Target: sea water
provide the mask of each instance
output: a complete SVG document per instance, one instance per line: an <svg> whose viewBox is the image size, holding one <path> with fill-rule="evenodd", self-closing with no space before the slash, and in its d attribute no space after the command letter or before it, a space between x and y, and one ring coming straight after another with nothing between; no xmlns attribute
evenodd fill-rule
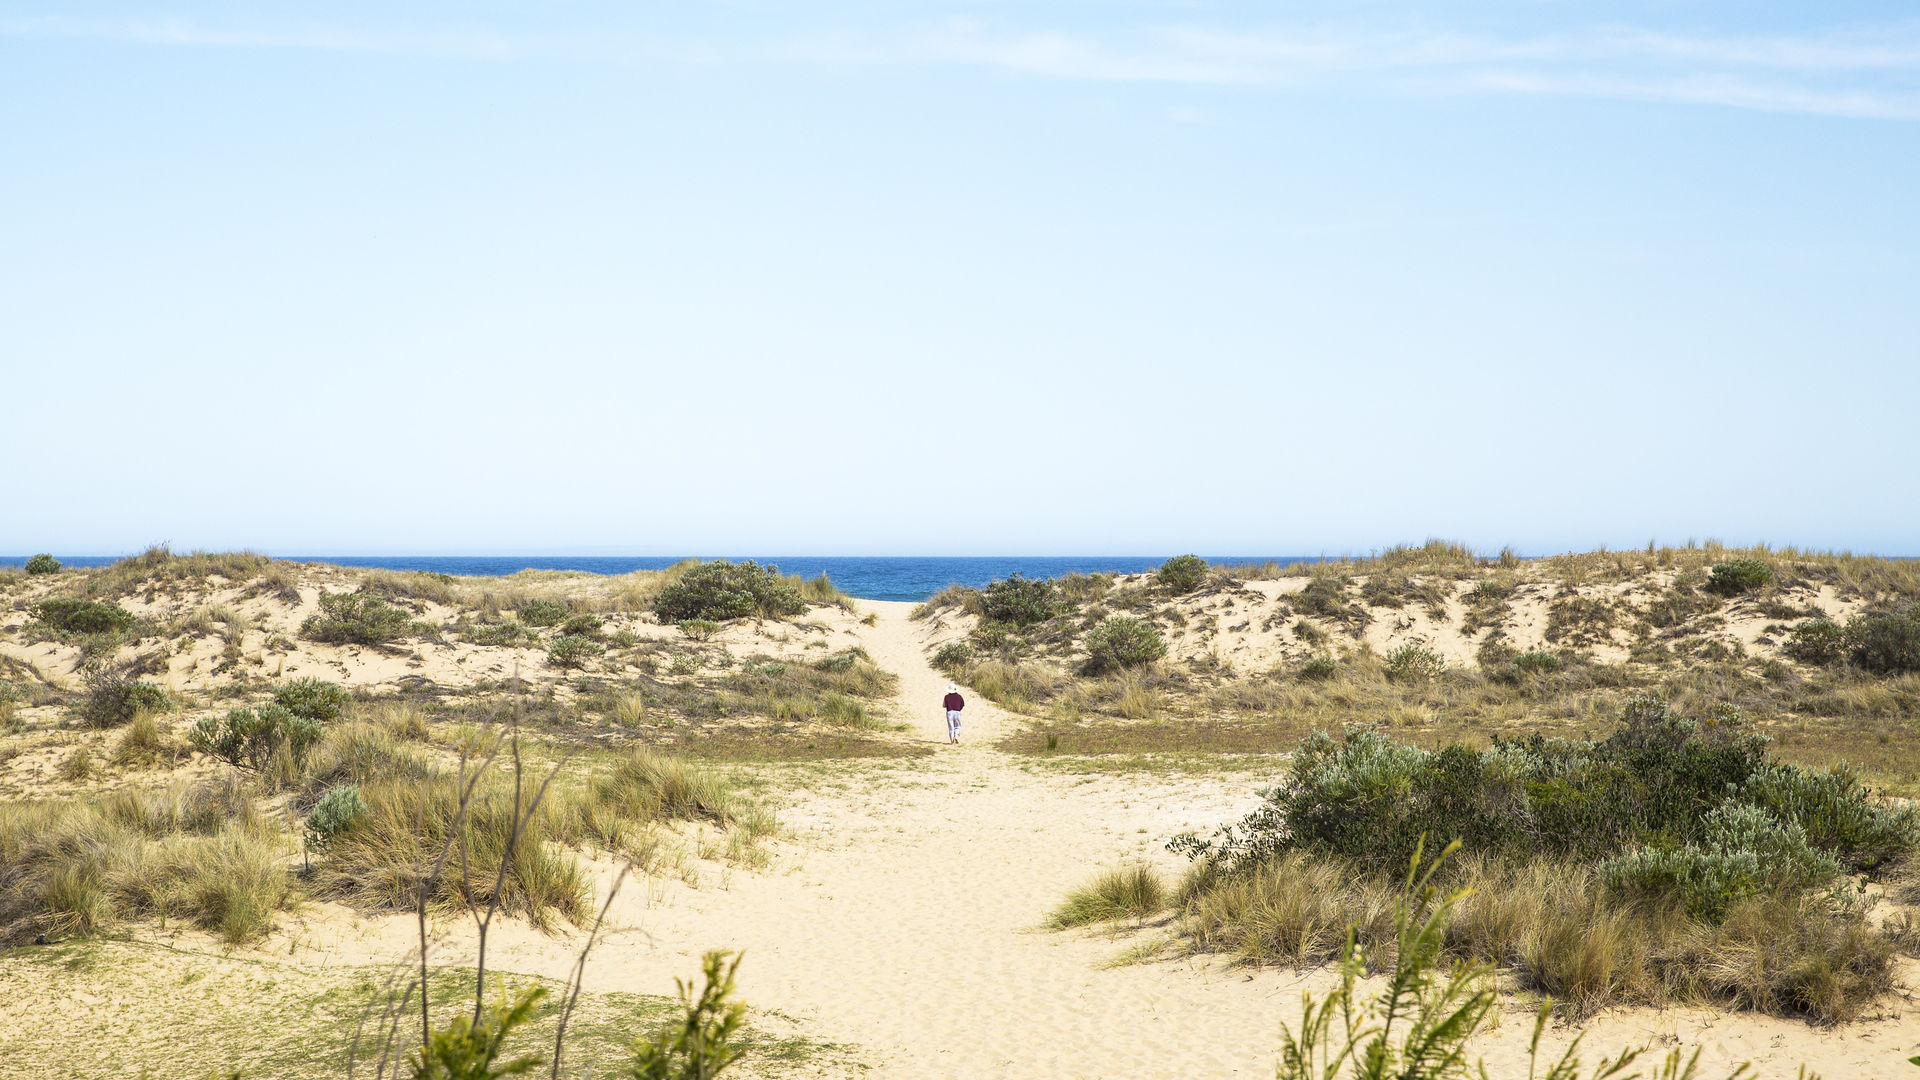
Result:
<svg viewBox="0 0 1920 1080"><path fill-rule="evenodd" d="M951 584L979 587L1017 572L1038 579L1075 573L1148 571L1165 560L1163 556L996 556L974 557L873 556L722 556L731 559L749 558L778 566L781 571L811 577L824 573L841 590L859 599L920 601ZM363 556L294 555L276 556L302 562L322 562L348 566L434 572L462 576L501 576L527 569L581 571L609 575L669 567L687 556L485 556L459 555ZM1207 556L1209 563L1308 562L1318 556ZM91 567L113 563L119 556L55 556L66 566ZM22 565L28 556L0 556L0 565Z"/></svg>

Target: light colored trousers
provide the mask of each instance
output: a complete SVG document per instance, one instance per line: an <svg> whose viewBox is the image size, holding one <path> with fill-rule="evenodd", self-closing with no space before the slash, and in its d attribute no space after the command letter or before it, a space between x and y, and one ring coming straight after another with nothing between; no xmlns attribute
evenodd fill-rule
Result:
<svg viewBox="0 0 1920 1080"><path fill-rule="evenodd" d="M962 715L960 710L947 710L946 715L950 739L956 739L960 736Z"/></svg>

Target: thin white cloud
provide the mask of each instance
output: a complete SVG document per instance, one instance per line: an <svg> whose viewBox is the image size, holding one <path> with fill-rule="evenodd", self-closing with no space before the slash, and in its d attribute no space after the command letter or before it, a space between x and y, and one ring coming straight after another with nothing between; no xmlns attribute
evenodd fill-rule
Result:
<svg viewBox="0 0 1920 1080"><path fill-rule="evenodd" d="M359 51L497 61L547 57L702 64L958 65L1059 80L1259 87L1368 76L1370 85L1390 85L1394 77L1425 90L1577 96L1723 106L1768 111L1901 120L1920 119L1920 22L1791 36L1681 34L1628 27L1600 27L1556 34L1506 37L1438 31L1381 32L1334 25L1255 31L1190 26L1149 28L1112 34L1003 31L965 19L901 30L840 32L753 39L664 39L602 34L569 38L476 33L384 34L319 28L217 29L181 19L93 21L50 17L0 20L0 35L104 39L163 46Z"/></svg>

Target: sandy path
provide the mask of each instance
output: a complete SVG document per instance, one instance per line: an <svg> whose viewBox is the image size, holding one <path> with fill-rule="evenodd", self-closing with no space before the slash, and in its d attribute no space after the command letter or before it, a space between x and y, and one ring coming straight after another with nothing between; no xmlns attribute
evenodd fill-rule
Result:
<svg viewBox="0 0 1920 1080"><path fill-rule="evenodd" d="M744 949L741 988L750 1004L794 1017L814 1037L858 1045L877 1077L1226 1077L1272 1075L1281 1019L1296 1020L1301 986L1327 987L1326 973L1249 972L1210 962L1176 960L1115 968L1100 966L1126 944L1099 934L1035 929L1064 893L1099 868L1139 857L1176 872L1180 863L1160 847L1172 834L1235 819L1254 802L1247 777L1079 777L1029 773L991 743L1014 719L970 693L963 746L948 747L939 703L947 680L928 667L907 604L869 603L879 622L859 632L874 660L902 678L897 715L938 750L925 766L876 770L849 762L845 789L801 793L781 818L801 836L767 873L736 872L704 889L629 887L614 910L624 927L595 954L589 978L595 988L659 993L710 947ZM1626 1012L1597 1021L1586 1042L1592 1052L1634 1043L1704 1042L1711 1063L1754 1059L1766 1076L1789 1076L1803 1060L1829 1077L1902 1075L1905 1055L1920 1051L1920 1029L1900 1016L1825 1033L1800 1024L1688 1010ZM501 935L492 962L497 967L564 975L568 944L521 931ZM1525 1076L1524 1041L1530 1023L1516 1004L1481 1049L1498 1076Z"/></svg>

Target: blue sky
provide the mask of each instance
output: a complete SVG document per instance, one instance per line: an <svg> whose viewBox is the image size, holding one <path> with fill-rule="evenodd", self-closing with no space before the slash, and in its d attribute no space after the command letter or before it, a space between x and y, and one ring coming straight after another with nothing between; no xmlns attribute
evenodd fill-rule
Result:
<svg viewBox="0 0 1920 1080"><path fill-rule="evenodd" d="M1438 536L1535 552L1704 538L1920 554L1920 17L1909 4L1624 3L916 3L0 5L0 453L0 552L114 553L150 543L292 552L1275 553L1363 550Z"/></svg>

